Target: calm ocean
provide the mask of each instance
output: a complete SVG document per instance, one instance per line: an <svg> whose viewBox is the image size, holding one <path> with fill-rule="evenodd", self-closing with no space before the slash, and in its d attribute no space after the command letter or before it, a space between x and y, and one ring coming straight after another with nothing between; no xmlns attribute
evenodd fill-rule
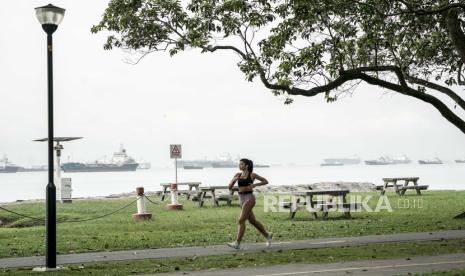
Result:
<svg viewBox="0 0 465 276"><path fill-rule="evenodd" d="M271 185L309 184L324 181L340 181L371 182L378 185L382 184L382 177L394 177L419 176L419 185L429 185L430 189L465 190L465 164L446 163L442 165L427 165L411 164L379 166L369 166L362 164L331 167L310 166L273 166L269 168L257 168L255 172L267 178ZM73 197L103 196L133 191L135 187L142 186L148 191L160 190L159 183L174 181L175 175L174 168L153 168L149 170L140 170L133 172L63 173L63 177L72 177ZM0 174L0 183L1 189L0 202L7 202L30 199L45 199L45 188L47 181L47 172L21 172L12 174ZM202 170L185 170L181 168L178 172L178 182L197 181L202 182L202 185L227 185L234 174L239 169L231 168L206 168Z"/></svg>

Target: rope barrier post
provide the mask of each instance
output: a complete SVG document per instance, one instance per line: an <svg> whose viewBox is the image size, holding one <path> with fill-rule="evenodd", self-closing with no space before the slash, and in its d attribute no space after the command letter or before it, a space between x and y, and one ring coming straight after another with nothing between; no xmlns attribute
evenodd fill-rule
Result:
<svg viewBox="0 0 465 276"><path fill-rule="evenodd" d="M145 203L144 198L145 198L144 191L144 187L138 187L136 188L137 198L137 213L132 215L132 218L135 220L147 220L152 218L152 214L150 213L146 213L145 207Z"/></svg>
<svg viewBox="0 0 465 276"><path fill-rule="evenodd" d="M171 204L168 204L167 207L170 210L181 210L183 209L183 205L178 203L178 194L177 183L172 183L170 184L171 196Z"/></svg>

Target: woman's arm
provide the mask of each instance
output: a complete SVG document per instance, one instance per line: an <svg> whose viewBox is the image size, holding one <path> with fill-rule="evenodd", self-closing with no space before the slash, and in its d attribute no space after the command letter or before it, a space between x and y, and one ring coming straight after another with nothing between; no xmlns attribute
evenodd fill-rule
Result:
<svg viewBox="0 0 465 276"><path fill-rule="evenodd" d="M229 190L231 190L234 185L237 181L240 176L240 173L237 173L233 178L228 185Z"/></svg>
<svg viewBox="0 0 465 276"><path fill-rule="evenodd" d="M254 187L265 185L269 183L265 178L257 174L253 173L252 173L251 177L255 180L256 179L260 181L259 183L252 184L252 188L256 188Z"/></svg>

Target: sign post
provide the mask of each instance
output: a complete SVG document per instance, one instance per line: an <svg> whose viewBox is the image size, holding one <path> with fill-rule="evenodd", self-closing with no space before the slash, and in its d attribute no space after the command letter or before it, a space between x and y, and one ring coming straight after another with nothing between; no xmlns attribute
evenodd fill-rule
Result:
<svg viewBox="0 0 465 276"><path fill-rule="evenodd" d="M168 204L167 207L170 210L181 210L183 209L183 205L178 203L178 190L177 185L178 181L177 176L177 160L178 158L182 158L182 149L180 144L174 144L170 145L170 157L171 159L175 159L175 183L171 183L170 187L171 193L171 204Z"/></svg>
<svg viewBox="0 0 465 276"><path fill-rule="evenodd" d="M182 158L182 148L180 144L173 144L171 145L170 146L170 157L171 159L175 159L175 182L178 183L177 174L177 160L178 158Z"/></svg>

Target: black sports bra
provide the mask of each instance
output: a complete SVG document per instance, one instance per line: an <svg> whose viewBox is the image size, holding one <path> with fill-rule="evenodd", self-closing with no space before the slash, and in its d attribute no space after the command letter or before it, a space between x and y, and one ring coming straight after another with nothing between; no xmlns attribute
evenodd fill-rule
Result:
<svg viewBox="0 0 465 276"><path fill-rule="evenodd" d="M238 186L241 187L245 187L251 185L253 181L249 174L247 178L244 179L239 176L238 179Z"/></svg>

